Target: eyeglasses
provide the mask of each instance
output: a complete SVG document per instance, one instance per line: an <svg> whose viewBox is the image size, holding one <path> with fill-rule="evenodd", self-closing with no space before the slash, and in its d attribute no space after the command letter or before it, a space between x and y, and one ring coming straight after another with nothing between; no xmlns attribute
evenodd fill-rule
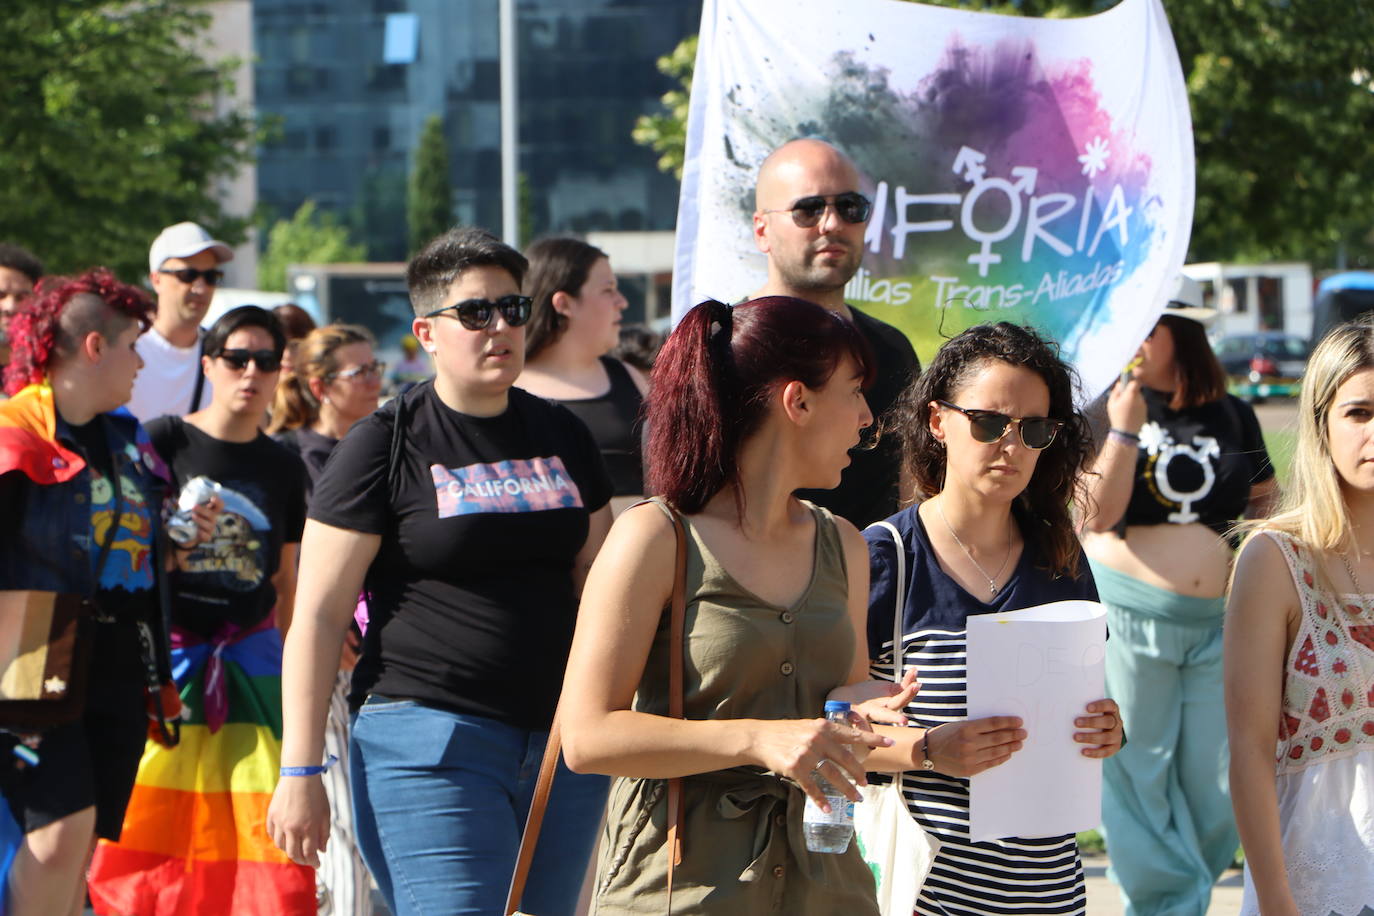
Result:
<svg viewBox="0 0 1374 916"><path fill-rule="evenodd" d="M966 416L970 422L970 432L975 441L986 444L998 442L1013 423L1017 426L1022 443L1028 448L1036 451L1046 449L1054 440L1058 432L1064 425L1064 421L1043 417L1028 417L1016 418L994 411L964 408L943 400L936 400L940 406L954 410Z"/></svg>
<svg viewBox="0 0 1374 916"><path fill-rule="evenodd" d="M800 228L812 228L818 224L828 206L833 206L837 214L843 221L853 224L866 222L871 214L872 202L863 194L856 192L847 192L832 196L810 196L799 199L789 208L760 211L766 213L790 212L795 225Z"/></svg>
<svg viewBox="0 0 1374 916"><path fill-rule="evenodd" d="M251 360L256 366L258 371L268 373L277 371L281 365L281 355L272 350L226 349L217 354L218 358L223 360L231 369L237 372L244 371Z"/></svg>
<svg viewBox="0 0 1374 916"><path fill-rule="evenodd" d="M387 366L386 361L374 361L332 374L329 378L336 379L350 380L360 377L373 379L382 377Z"/></svg>
<svg viewBox="0 0 1374 916"><path fill-rule="evenodd" d="M524 295L510 294L493 301L488 299L476 298L436 309L422 316L426 318L434 317L452 310L464 328L475 331L487 328L498 310L509 326L518 327L526 324L531 319L533 298Z"/></svg>
<svg viewBox="0 0 1374 916"><path fill-rule="evenodd" d="M217 286L224 276L224 271L214 268L203 270L192 268L181 268L176 270L159 269L158 273L172 275L184 284L191 285L198 279L203 277L207 285Z"/></svg>

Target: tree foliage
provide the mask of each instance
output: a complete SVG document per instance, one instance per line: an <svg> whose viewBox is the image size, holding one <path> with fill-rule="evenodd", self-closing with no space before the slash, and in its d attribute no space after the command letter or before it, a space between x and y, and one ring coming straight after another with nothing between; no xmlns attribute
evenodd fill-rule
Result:
<svg viewBox="0 0 1374 916"><path fill-rule="evenodd" d="M449 171L449 156L442 120L437 114L427 119L416 148L414 162L409 180L407 213L411 253L416 252L428 241L450 228L452 224L452 190Z"/></svg>
<svg viewBox="0 0 1374 916"><path fill-rule="evenodd" d="M1374 0L1164 0L1185 74L1192 112L1197 162L1196 207L1189 259L1230 261L1295 259L1330 266L1347 245L1360 254L1374 254L1374 73ZM661 98L665 111L639 118L632 137L659 154L659 169L682 177L685 130L697 38L691 35L658 62L659 69L681 84ZM921 0L935 5L1050 18L1090 14L1115 4L1110 0Z"/></svg>
<svg viewBox="0 0 1374 916"><path fill-rule="evenodd" d="M268 234L267 246L258 263L258 285L261 290L286 290L286 267L291 264L316 264L353 262L366 260L366 246L352 242L347 227L339 223L332 212L318 212L314 200L305 200L290 220L280 220L273 225Z"/></svg>
<svg viewBox="0 0 1374 916"><path fill-rule="evenodd" d="M6 0L2 27L0 139L0 238L30 247L55 272L69 272L104 263L130 281L145 275L148 246L162 227L187 219L201 223L218 237L235 243L243 238L247 221L226 216L216 194L216 182L250 159L255 130L248 114L219 110L231 87L230 74L238 62L207 63L202 52L210 17L198 0Z"/></svg>

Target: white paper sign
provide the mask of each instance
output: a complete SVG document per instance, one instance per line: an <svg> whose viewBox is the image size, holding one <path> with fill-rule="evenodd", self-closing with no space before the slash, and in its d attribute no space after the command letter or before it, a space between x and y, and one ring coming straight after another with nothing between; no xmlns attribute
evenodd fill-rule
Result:
<svg viewBox="0 0 1374 916"><path fill-rule="evenodd" d="M970 835L974 842L1009 837L1057 836L1094 828L1100 823L1102 761L1082 756L1084 745L1074 742L1075 722L1089 702L1104 698L1106 620L1104 607L1095 601L1066 601L1010 612L969 617L967 631L968 715L970 719L1001 715L1021 716L1028 735L1023 747L1005 763L970 778Z"/></svg>

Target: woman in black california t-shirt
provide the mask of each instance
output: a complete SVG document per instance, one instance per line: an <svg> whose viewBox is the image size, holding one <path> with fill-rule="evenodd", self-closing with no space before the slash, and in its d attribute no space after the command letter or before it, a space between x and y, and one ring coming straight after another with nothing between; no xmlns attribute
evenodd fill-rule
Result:
<svg viewBox="0 0 1374 916"><path fill-rule="evenodd" d="M329 686L357 594L366 588L371 614L350 700L357 713L351 746L358 842L392 913L493 913L502 907L566 662L582 579L609 526L611 485L591 435L567 410L512 387L522 368L530 301L518 293L527 261L485 231L459 228L435 239L410 262L407 277L416 314L414 335L433 356L437 374L352 428L317 481L304 539L297 617L287 644L284 671L284 770L267 819L272 838L295 860L313 864L328 834L328 811L319 775ZM525 899L540 914L572 913L604 805L607 781L559 769Z"/></svg>

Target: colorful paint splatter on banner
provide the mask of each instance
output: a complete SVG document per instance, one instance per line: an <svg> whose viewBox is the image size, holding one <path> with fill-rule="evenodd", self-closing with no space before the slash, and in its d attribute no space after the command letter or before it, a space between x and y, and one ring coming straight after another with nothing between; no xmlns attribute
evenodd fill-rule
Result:
<svg viewBox="0 0 1374 916"><path fill-rule="evenodd" d="M1193 202L1192 133L1181 71L1159 0L1125 0L1106 14L1070 20L1044 20L965 12L890 0L855 0L840 17L826 0L706 0L694 82L678 233L674 314L707 297L737 300L761 285L767 266L749 234L757 167L770 150L796 136L824 137L850 155L865 175L874 204L862 267L846 289L847 301L904 330L927 361L945 338L975 324L1002 319L1031 324L1054 336L1083 375L1088 395L1106 387L1153 324L1186 252Z"/></svg>

